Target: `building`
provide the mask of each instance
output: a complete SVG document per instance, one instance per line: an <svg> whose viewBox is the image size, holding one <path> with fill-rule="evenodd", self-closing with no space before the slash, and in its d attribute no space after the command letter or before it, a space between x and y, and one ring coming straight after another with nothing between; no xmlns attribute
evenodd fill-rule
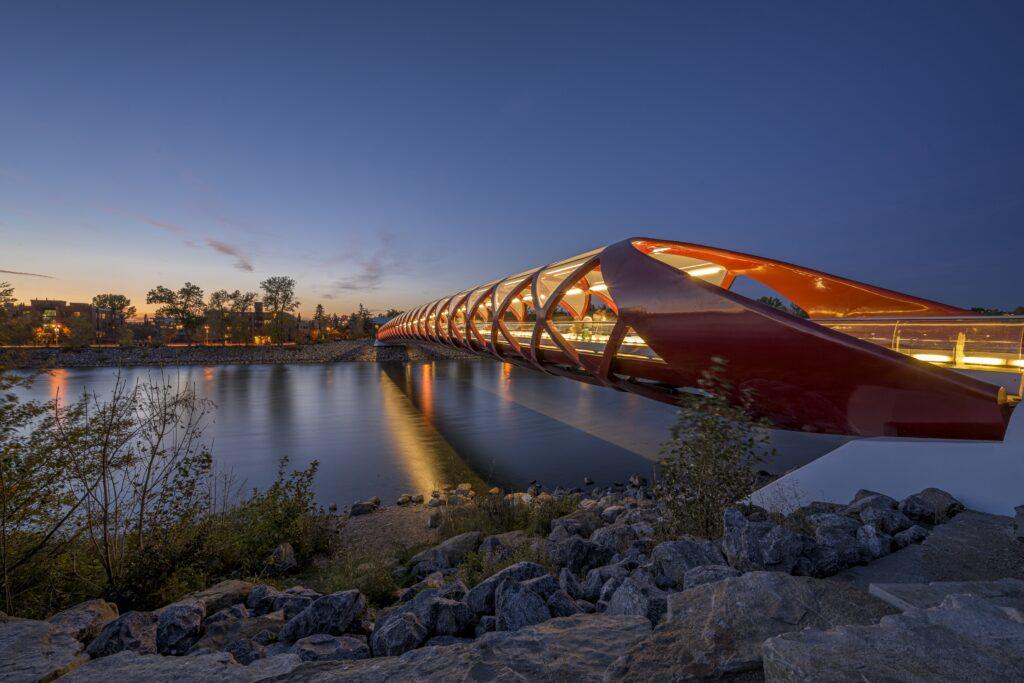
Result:
<svg viewBox="0 0 1024 683"><path fill-rule="evenodd" d="M86 320L92 330L92 340L99 342L111 342L116 341L118 330L125 324L124 315L108 309L94 307L88 303L67 302L62 300L33 299L27 304L9 304L6 309L13 318L28 317L45 335L57 340L66 335L77 320Z"/></svg>

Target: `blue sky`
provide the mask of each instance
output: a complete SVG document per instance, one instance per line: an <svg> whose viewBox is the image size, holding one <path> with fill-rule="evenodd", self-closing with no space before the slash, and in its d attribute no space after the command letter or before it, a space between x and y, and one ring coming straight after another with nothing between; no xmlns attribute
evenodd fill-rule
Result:
<svg viewBox="0 0 1024 683"><path fill-rule="evenodd" d="M340 314L363 302L372 308L406 307L473 284L638 234L704 243L767 255L962 306L1024 306L1020 277L1024 206L1024 5L1018 3L587 3L5 2L0 16L0 269L50 277L1 273L24 299L48 295L81 300L101 291L124 292L138 304L155 284L254 289L266 275L291 274L307 313L319 302Z"/></svg>

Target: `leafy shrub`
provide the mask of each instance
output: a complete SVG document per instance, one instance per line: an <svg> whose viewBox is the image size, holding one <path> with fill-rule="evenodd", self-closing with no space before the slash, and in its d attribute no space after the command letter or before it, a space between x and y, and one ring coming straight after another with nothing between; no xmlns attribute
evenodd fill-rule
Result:
<svg viewBox="0 0 1024 683"><path fill-rule="evenodd" d="M488 555L478 552L471 552L466 555L458 568L458 577L470 588L505 568L518 562L527 561L543 565L552 573L557 574L558 566L551 562L547 556L542 550L533 548L529 543L512 547L507 557L500 559L495 559L493 555Z"/></svg>
<svg viewBox="0 0 1024 683"><path fill-rule="evenodd" d="M384 607L394 602L401 585L393 570L399 564L397 560L380 551L361 551L353 549L339 552L329 560L320 563L311 574L309 584L315 589L326 594L345 590L358 589L365 595L369 605L376 607Z"/></svg>
<svg viewBox="0 0 1024 683"><path fill-rule="evenodd" d="M481 531L486 535L502 533L515 530L521 530L531 534L545 535L549 533L551 520L571 513L579 506L579 496L568 495L561 498L527 504L499 495L488 495L476 499L472 505L446 507L442 508L439 531L442 538L447 538L469 531Z"/></svg>
<svg viewBox="0 0 1024 683"><path fill-rule="evenodd" d="M699 380L700 394L686 394L680 401L679 415L671 430L671 439L663 445L659 479L655 491L667 510L667 532L674 534L684 533L707 538L716 538L722 535L722 517L725 509L748 496L755 485L755 464L774 454L770 446L766 422L755 417L752 407L752 393L746 390L738 391L725 379L725 360L716 358Z"/></svg>

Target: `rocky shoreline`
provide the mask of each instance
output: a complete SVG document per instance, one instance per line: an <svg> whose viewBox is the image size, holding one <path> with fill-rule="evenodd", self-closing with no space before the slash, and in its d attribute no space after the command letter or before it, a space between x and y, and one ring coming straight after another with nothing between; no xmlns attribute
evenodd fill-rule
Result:
<svg viewBox="0 0 1024 683"><path fill-rule="evenodd" d="M571 502L572 511L551 521L545 537L517 530L488 536L476 530L457 534L392 567L405 584L388 607L373 609L358 589L323 595L303 586L280 589L271 584L229 580L151 612L117 613L116 606L95 599L42 621L0 619L0 655L10 680L288 680L711 680L1012 680L1024 666L1024 563L1011 562L1008 577L999 565L968 571L956 539L967 535L984 541L983 552L1024 559L1011 519L969 511L948 493L930 488L900 501L872 491L860 491L849 504L811 503L784 517L753 506L734 507L724 513L725 536L715 541L691 537L657 538L662 509L641 479L627 485L579 491L473 492L469 484L440 489L424 501L406 495L397 501L411 512L429 508L429 527L447 512L502 500L525 511L557 501ZM503 568L467 586L463 564L482 560ZM350 522L370 525L381 506L376 499L352 506ZM870 575L909 565L906 582L874 582ZM961 566L961 581L930 581L931 564L941 564L945 575ZM290 548L280 548L268 566L287 573Z"/></svg>
<svg viewBox="0 0 1024 683"><path fill-rule="evenodd" d="M426 362L438 360L481 360L480 356L437 345L374 346L372 339L366 339L297 346L174 346L121 348L115 347L93 347L75 350L47 347L0 347L0 366L21 369L35 369L202 365L295 364L313 364L343 362Z"/></svg>

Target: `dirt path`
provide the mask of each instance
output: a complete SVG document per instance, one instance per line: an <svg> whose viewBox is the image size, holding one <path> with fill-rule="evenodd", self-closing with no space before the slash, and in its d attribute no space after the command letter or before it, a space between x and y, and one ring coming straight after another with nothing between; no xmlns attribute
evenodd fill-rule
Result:
<svg viewBox="0 0 1024 683"><path fill-rule="evenodd" d="M438 542L437 531L427 528L429 510L422 506L387 506L369 514L348 518L339 533L343 548L355 548L372 552L396 552L414 546Z"/></svg>

